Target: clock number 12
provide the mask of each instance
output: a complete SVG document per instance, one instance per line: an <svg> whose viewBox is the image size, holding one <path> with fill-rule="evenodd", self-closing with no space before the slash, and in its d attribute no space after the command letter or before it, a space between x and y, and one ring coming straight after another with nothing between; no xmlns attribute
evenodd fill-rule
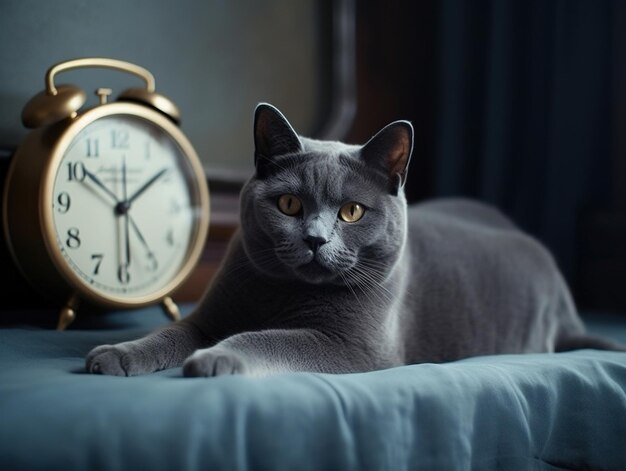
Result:
<svg viewBox="0 0 626 471"><path fill-rule="evenodd" d="M126 130L111 130L112 144L112 148L129 148L129 132Z"/></svg>

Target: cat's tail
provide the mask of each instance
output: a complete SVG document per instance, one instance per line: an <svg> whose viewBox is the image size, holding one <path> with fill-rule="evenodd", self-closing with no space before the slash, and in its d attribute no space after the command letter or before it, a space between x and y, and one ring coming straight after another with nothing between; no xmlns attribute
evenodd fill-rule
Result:
<svg viewBox="0 0 626 471"><path fill-rule="evenodd" d="M576 308L574 301L563 277L559 275L557 279L557 284L559 295L556 299L556 308L559 321L559 326L554 344L554 350L557 352L562 352L581 349L593 349L611 351L626 351L626 345L607 337L593 334L588 331Z"/></svg>
<svg viewBox="0 0 626 471"><path fill-rule="evenodd" d="M592 349L616 351L622 351L626 352L626 345L617 342L609 339L589 334L582 332L583 333L569 334L559 336L556 341L555 348L555 352L562 352L580 349Z"/></svg>

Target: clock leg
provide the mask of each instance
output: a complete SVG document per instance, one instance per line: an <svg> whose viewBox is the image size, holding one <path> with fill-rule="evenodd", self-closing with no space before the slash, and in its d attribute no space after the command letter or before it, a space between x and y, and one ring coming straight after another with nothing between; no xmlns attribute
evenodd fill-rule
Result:
<svg viewBox="0 0 626 471"><path fill-rule="evenodd" d="M79 302L77 297L74 293L68 300L65 306L61 309L56 330L61 331L65 330L71 323L75 320Z"/></svg>
<svg viewBox="0 0 626 471"><path fill-rule="evenodd" d="M177 321L181 319L181 315L178 307L170 297L165 297L162 301L162 307L166 315L173 321Z"/></svg>

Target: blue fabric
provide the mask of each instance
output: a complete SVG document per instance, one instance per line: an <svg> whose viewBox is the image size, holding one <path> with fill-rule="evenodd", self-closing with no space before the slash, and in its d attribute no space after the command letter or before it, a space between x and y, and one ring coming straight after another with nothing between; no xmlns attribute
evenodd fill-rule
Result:
<svg viewBox="0 0 626 471"><path fill-rule="evenodd" d="M179 368L140 377L124 378L84 374L84 356L94 345L136 338L164 321L156 309L148 309L134 313L112 314L99 331L80 325L66 332L27 328L0 328L0 469L41 470L141 469L150 470L326 469L337 470L580 469L626 470L626 353L585 350L559 354L483 356L442 365L424 364L354 375L288 374L265 378L226 377L213 379L183 379ZM596 321L597 327L626 340L626 319L621 322Z"/></svg>

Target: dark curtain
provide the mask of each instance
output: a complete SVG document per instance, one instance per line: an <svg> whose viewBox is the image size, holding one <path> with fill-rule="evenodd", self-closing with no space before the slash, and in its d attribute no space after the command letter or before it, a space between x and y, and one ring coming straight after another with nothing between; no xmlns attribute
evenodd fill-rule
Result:
<svg viewBox="0 0 626 471"><path fill-rule="evenodd" d="M609 204L612 190L610 177L612 32L611 23L611 6L608 2L576 1L558 1L506 2L494 1L479 9L471 2L443 2L441 14L441 68L442 90L440 107L435 190L438 195L467 194L498 205L526 229L539 236L552 247L564 271L571 277L575 270L578 226L583 211Z"/></svg>
<svg viewBox="0 0 626 471"><path fill-rule="evenodd" d="M539 238L552 250L570 285L577 288L587 226L594 215L618 209L620 188L620 146L616 130L624 100L622 60L626 2L581 0L485 1L446 0L431 2L361 2L358 23L360 78L360 105L365 118L355 124L352 140L362 140L373 129L392 119L411 119L416 129L415 152L406 193L412 202L438 196L470 196L496 205L527 231Z"/></svg>

